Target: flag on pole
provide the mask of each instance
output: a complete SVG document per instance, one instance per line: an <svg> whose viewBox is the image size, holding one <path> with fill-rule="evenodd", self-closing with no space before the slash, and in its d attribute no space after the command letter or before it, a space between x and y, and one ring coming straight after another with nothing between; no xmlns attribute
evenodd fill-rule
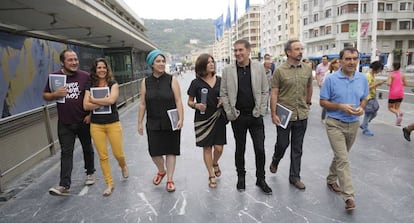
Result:
<svg viewBox="0 0 414 223"><path fill-rule="evenodd" d="M249 10L250 6L249 0L246 0L245 9L246 12Z"/></svg>
<svg viewBox="0 0 414 223"><path fill-rule="evenodd" d="M237 24L237 0L235 0L234 7L234 23Z"/></svg>
<svg viewBox="0 0 414 223"><path fill-rule="evenodd" d="M226 30L231 28L231 18L230 5L228 5L228 9L226 19L226 26L225 28Z"/></svg>
<svg viewBox="0 0 414 223"><path fill-rule="evenodd" d="M217 42L223 34L223 14L217 18L215 22L215 36Z"/></svg>

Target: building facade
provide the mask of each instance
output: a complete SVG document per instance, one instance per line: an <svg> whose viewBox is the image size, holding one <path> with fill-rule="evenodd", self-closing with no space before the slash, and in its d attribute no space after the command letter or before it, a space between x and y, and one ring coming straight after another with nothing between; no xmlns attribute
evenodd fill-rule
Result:
<svg viewBox="0 0 414 223"><path fill-rule="evenodd" d="M372 1L362 0L360 13L358 16L358 1L340 0L302 0L301 7L301 21L303 28L303 40L306 45L304 50L308 56L320 56L326 54L336 54L345 47L350 46L357 47L361 53L371 55L373 59L380 59L384 60L389 57L394 61L400 61L403 66L413 63L414 41L414 31L413 27L414 23L414 0L403 0L399 1L389 0ZM360 16L360 24L358 27L358 17ZM387 61L381 61L386 65Z"/></svg>

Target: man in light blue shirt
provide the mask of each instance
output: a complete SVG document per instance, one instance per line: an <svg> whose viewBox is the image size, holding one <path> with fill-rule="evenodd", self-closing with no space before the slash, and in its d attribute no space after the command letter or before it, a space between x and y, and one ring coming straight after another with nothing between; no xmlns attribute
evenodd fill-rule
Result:
<svg viewBox="0 0 414 223"><path fill-rule="evenodd" d="M345 202L345 210L351 210L355 209L354 192L351 175L348 155L355 140L359 125L359 117L364 114L364 110L366 103L366 98L369 92L368 82L365 75L357 71L359 58L357 49L346 47L340 53L339 61L341 65L341 69L326 78L320 92L320 105L327 109L327 116L326 125L327 133L334 155L332 162L329 169L329 174L327 178L327 185L332 191L341 193ZM337 183L339 180L339 186Z"/></svg>

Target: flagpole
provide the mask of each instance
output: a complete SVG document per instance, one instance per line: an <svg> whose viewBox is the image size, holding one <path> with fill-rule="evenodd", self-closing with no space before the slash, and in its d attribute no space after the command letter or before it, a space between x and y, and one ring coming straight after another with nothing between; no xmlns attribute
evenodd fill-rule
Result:
<svg viewBox="0 0 414 223"><path fill-rule="evenodd" d="M360 35L361 31L361 0L358 0L358 13L357 30L357 48L358 52L362 53L361 52L361 39Z"/></svg>
<svg viewBox="0 0 414 223"><path fill-rule="evenodd" d="M378 59L377 54L377 26L378 8L378 0L373 0L373 5L372 9L373 11L372 17L371 28L372 32L371 33L372 37L371 48L371 62L372 62Z"/></svg>

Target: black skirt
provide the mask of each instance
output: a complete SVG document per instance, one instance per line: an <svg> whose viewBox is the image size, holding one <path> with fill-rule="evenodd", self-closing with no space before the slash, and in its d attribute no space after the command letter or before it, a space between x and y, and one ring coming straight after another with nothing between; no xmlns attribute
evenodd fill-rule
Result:
<svg viewBox="0 0 414 223"><path fill-rule="evenodd" d="M151 157L157 156L168 155L180 155L180 140L181 130L172 131L172 130L147 130L148 143L149 149L149 153Z"/></svg>

